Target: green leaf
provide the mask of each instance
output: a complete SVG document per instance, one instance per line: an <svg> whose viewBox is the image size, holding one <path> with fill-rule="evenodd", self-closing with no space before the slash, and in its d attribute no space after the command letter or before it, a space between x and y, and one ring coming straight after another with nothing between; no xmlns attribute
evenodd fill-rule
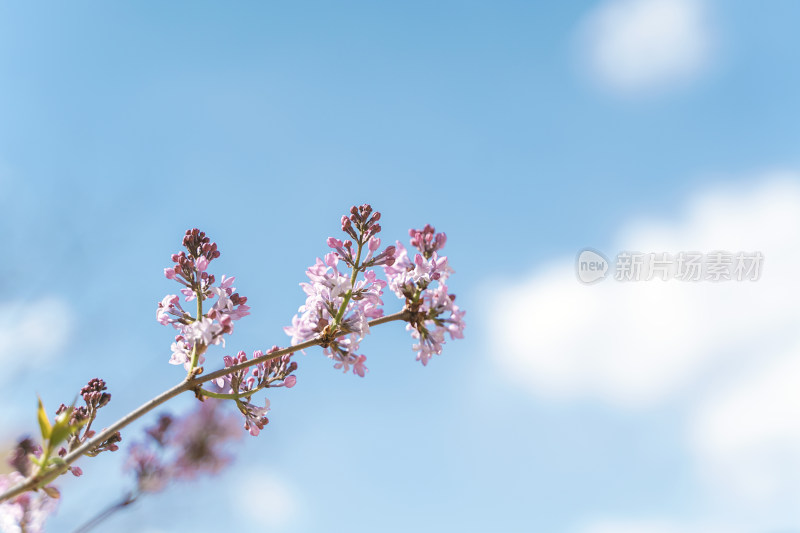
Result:
<svg viewBox="0 0 800 533"><path fill-rule="evenodd" d="M52 447L54 447L65 441L72 431L69 425L69 416L61 416L56 419L56 423L53 427L50 439L50 443Z"/></svg>
<svg viewBox="0 0 800 533"><path fill-rule="evenodd" d="M70 426L70 419L74 409L75 401L60 415L56 418L56 422L52 429L50 440L51 447L54 447L58 445L81 428L88 420L84 420Z"/></svg>
<svg viewBox="0 0 800 533"><path fill-rule="evenodd" d="M56 499L60 498L60 493L59 491L56 487L52 486L45 486L41 489L51 498Z"/></svg>
<svg viewBox="0 0 800 533"><path fill-rule="evenodd" d="M44 441L49 440L52 433L52 427L40 397L38 399L38 407L37 414L38 422L40 426L41 434Z"/></svg>
<svg viewBox="0 0 800 533"><path fill-rule="evenodd" d="M54 466L65 466L66 464L65 460L62 458L57 456L53 456L55 457L51 457L48 461L48 464Z"/></svg>

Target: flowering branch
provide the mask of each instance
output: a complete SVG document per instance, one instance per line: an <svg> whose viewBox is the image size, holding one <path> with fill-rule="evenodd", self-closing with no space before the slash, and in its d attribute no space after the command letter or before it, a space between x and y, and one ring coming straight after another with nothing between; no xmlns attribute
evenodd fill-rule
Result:
<svg viewBox="0 0 800 533"><path fill-rule="evenodd" d="M464 314L454 303L455 296L448 293L446 282L452 271L446 257L438 255L447 238L428 224L423 230L410 230L411 243L419 252L412 258L400 241L380 251L380 215L367 204L350 209L350 215L341 218L341 229L349 238L343 241L331 236L326 242L332 250L305 271L310 282L300 284L307 297L285 331L293 344L285 349L275 346L266 353L256 350L250 360L242 350L234 357L223 357L225 367L205 375L203 366L209 345L225 345L225 336L233 333L233 323L248 314L247 298L236 292L233 277L221 276L219 283L206 269L220 254L215 243L197 228L187 231L182 241L186 250L172 255L173 266L164 270L165 277L180 284L185 301L197 300L195 317L183 309L179 295L169 294L158 303L157 322L180 330L171 346L170 364L185 366L186 378L99 432L90 429L99 409L110 401L104 381L96 378L80 391L86 407L60 407L52 424L40 401L38 415L43 445L23 440L12 463L17 471L8 476L0 476L0 521L10 515L14 526L31 533L38 532L46 513L52 510L59 491L48 484L68 470L78 477L80 469L71 465L81 457L118 449L120 430L152 410L184 392L193 392L200 401L210 398L233 401L244 418L244 428L256 437L268 422L266 415L270 407L268 398L263 407L251 403L252 396L263 389L295 386L297 363L291 359L295 353L317 345L335 362L334 367L364 377L367 371L366 356L356 352L371 327L402 320L417 343L412 346L423 365L442 350L446 333L453 339L463 338ZM387 285L403 303L402 311L384 316L382 294ZM203 471L202 454L179 463L182 467ZM151 455L139 456L140 470L146 471ZM41 489L48 496L32 499L24 493ZM340 260L351 270L346 275L339 270ZM387 280L380 279L375 267L382 267ZM202 387L211 381L216 390ZM206 409L201 416L214 416Z"/></svg>

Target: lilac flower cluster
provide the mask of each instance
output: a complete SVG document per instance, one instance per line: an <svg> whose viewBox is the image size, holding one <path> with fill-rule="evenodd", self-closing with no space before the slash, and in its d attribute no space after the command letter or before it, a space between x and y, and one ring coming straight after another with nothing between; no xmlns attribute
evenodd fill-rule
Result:
<svg viewBox="0 0 800 533"><path fill-rule="evenodd" d="M367 370L365 364L366 356L357 353L361 341L369 332L369 320L383 317L383 302L381 298L386 282L378 277L373 267L393 264L395 249L391 246L378 253L381 241L376 235L381 231L379 211L374 213L370 205L351 208L350 216L343 216L341 221L342 229L351 239L341 240L330 236L326 244L335 251L325 255L324 259L316 258L316 263L307 270L306 274L311 282L299 284L307 295L305 304L300 307L290 326L283 328L294 345L321 336L325 355L334 360L336 368L348 372L352 367L353 373L363 377ZM351 270L347 275L339 270L340 260ZM361 272L364 279L357 279ZM366 247L366 255L362 257Z"/></svg>
<svg viewBox="0 0 800 533"><path fill-rule="evenodd" d="M412 348L417 352L417 359L426 365L434 354L440 354L445 340L445 334L449 334L451 339L462 338L465 325L463 318L465 313L454 303L455 295L448 294L447 279L453 271L450 267L446 257L438 255L446 242L446 235L442 232L437 234L432 226L427 225L421 230L410 229L411 244L419 250L412 260L404 246L398 240L394 257L395 261L385 266L384 270L389 281L389 287L398 297L405 300L405 308L411 316L406 327L417 342Z"/></svg>
<svg viewBox="0 0 800 533"><path fill-rule="evenodd" d="M249 314L249 308L246 304L247 298L239 295L233 285L235 278L222 276L219 285L215 286L215 277L206 271L212 260L220 256L216 243L212 243L205 233L195 228L186 232L182 243L187 251L172 255L173 267L164 269L165 276L183 285L181 292L186 302L197 300L197 316L194 317L182 308L178 295L170 294L164 297L158 305L157 314L157 321L164 325L171 325L180 331L171 347L172 355L169 362L176 365L183 364L187 371L193 371L193 364L202 365L204 361L203 353L210 344L225 344L223 335L233 333L233 322ZM203 313L203 301L217 297L208 313Z"/></svg>
<svg viewBox="0 0 800 533"><path fill-rule="evenodd" d="M269 399L265 399L265 407L260 407L250 402L254 393L264 388L277 387L292 388L298 380L292 373L297 369L297 362L291 361L292 353L264 361L252 366L231 373L215 380L214 383L220 388L222 393L233 396L241 413L245 418L244 428L253 436L257 436L268 422L266 415L269 410ZM226 368L242 363L248 360L244 351L240 351L236 357L225 356L223 360ZM260 350L253 352L253 359L261 357L265 354ZM280 348L274 345L266 354L274 353Z"/></svg>
<svg viewBox="0 0 800 533"><path fill-rule="evenodd" d="M173 480L184 481L193 479L202 474L214 474L218 472L232 461L232 456L228 452L230 442L240 438L241 432L235 417L222 411L217 400L210 399L200 403L196 409L181 418L174 418L168 415L162 415L154 426L146 430L147 439L130 446L126 469L135 473L137 484L137 491L141 493L150 493L162 491Z"/></svg>
<svg viewBox="0 0 800 533"><path fill-rule="evenodd" d="M421 230L410 230L411 244L420 251L411 258L407 250L399 241L380 252L379 223L380 215L367 204L351 208L350 215L342 217L342 229L351 239L343 241L331 236L326 243L335 251L318 260L305 272L310 282L300 284L307 296L306 301L292 321L292 325L284 328L294 344L317 338L322 339L325 354L336 361L335 367L347 371L352 367L354 373L363 377L366 371L365 356L357 354L361 340L369 333L369 320L383 317L382 294L387 282L378 278L372 267L383 265L390 290L403 301L409 330L416 342L413 347L424 366L434 354L440 354L447 334L453 339L463 338L464 314L454 303L455 296L448 294L447 281L452 271L445 256L438 255L446 242L446 235L427 225ZM349 276L339 270L340 260L350 269ZM368 251L362 262L361 256L365 245ZM363 272L363 280L358 277Z"/></svg>

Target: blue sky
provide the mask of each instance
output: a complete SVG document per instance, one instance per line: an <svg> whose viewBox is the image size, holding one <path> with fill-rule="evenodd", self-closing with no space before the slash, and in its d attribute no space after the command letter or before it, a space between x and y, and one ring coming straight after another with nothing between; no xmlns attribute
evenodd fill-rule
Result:
<svg viewBox="0 0 800 533"><path fill-rule="evenodd" d="M588 336L571 310L538 328L532 307L558 317L557 305L616 298L577 284L570 266L578 249L592 245L613 254L632 243L649 251L677 251L698 243L774 250L773 265L796 258L792 230L800 164L798 3L679 0L604 0L595 2L447 2L171 3L0 3L0 233L3 237L0 358L10 369L1 379L7 406L0 428L4 444L32 428L36 392L55 407L96 375L108 381L114 399L105 413L108 423L183 377L180 370L167 364L172 333L155 322L156 303L175 287L161 275L186 228L201 227L221 246L215 272L233 275L253 308L224 349L208 353L210 367L227 352L286 343L282 330L304 298L298 284L349 206L368 202L383 213L384 239L405 239L407 229L429 223L448 234L447 254L456 271L450 284L467 316L466 340L453 342L426 369L414 361L409 335L398 325L378 328L363 344L370 372L365 379L339 374L317 350L301 358L297 387L272 395L271 423L260 437L243 439L237 464L225 475L153 497L108 523L120 531L209 531L223 527L259 527L251 509L261 509L270 531L552 531L606 533L676 531L799 531L800 519L783 501L726 493L709 455L729 457L687 428L726 417L710 399L720 374L734 366L755 375L773 359L717 356L733 332L749 332L746 342L772 354L790 354L798 340L791 320L776 334L764 321L713 320L698 347L669 383L646 371L653 351L640 346L650 396L627 384L598 345L597 371L587 377L568 365L550 375L548 362L578 361L568 340ZM86 477L61 483L65 496L51 530L66 531L126 487L116 476L123 453L82 462ZM789 274L727 295L738 303L790 313L796 285ZM742 479L771 479L750 450L771 450L773 426L761 428L754 413L751 447L728 448L730 461L755 465ZM641 309L659 301L639 284L623 299ZM692 286L671 310L716 298ZM631 331L607 318L597 327L622 339ZM775 481L783 494L800 495L799 478ZM530 347L503 329L509 327L531 331ZM779 436L777 447L800 442L800 431ZM688 345L699 337L684 327L674 334ZM724 205L705 219L693 205ZM730 390L749 390L750 382L731 380ZM607 315L621 317L631 309L617 304ZM655 322L644 317L636 328L649 333ZM190 406L188 397L174 403L173 412ZM739 227L729 213L746 213Z"/></svg>

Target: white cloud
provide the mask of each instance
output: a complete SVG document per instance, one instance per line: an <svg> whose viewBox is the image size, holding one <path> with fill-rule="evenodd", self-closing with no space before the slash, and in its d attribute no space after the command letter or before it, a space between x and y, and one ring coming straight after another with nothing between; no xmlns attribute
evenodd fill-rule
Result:
<svg viewBox="0 0 800 533"><path fill-rule="evenodd" d="M0 361L5 369L0 375L9 380L20 371L39 367L53 358L65 345L69 338L73 322L70 309L66 303L59 299L50 297L34 301L5 302L0 304Z"/></svg>
<svg viewBox="0 0 800 533"><path fill-rule="evenodd" d="M770 507L783 500L796 500L800 492L800 342L796 342L777 357L768 352L763 355L766 363L735 380L730 380L712 391L692 416L690 428L690 441L702 473L724 497L747 502L755 509Z"/></svg>
<svg viewBox="0 0 800 533"><path fill-rule="evenodd" d="M669 402L686 412L686 443L704 492L708 523L698 527L686 523L617 521L597 523L586 530L592 533L711 531L713 524L735 523L752 532L797 522L785 510L794 510L800 491L800 292L800 174L787 173L764 176L749 187L722 188L697 195L675 221L633 220L620 229L611 257L619 251L666 252L697 250L761 251L765 257L760 281L683 283L678 281L620 282L608 279L591 286L581 285L575 277L573 256L555 260L520 282L495 284L489 308L492 353L504 374L541 398L562 400L595 399L625 410L642 410Z"/></svg>
<svg viewBox="0 0 800 533"><path fill-rule="evenodd" d="M236 484L243 490L238 490L231 494L234 504L244 515L257 522L262 529L277 529L287 526L298 519L300 510L299 500L294 489L285 481L270 474L261 472L251 474L242 484Z"/></svg>
<svg viewBox="0 0 800 533"><path fill-rule="evenodd" d="M606 0L585 18L580 31L580 51L586 66L601 84L618 91L629 93L669 86L688 80L698 74L708 65L711 53L712 31L707 20L705 7L702 0Z"/></svg>
<svg viewBox="0 0 800 533"><path fill-rule="evenodd" d="M633 221L621 230L611 256L621 250L663 252L728 250L733 251L762 251L765 260L760 281L700 282L654 281L624 283L609 279L588 287L577 282L573 256L553 261L522 282L495 286L489 313L498 360L511 377L530 387L534 393L551 398L595 398L634 410L662 402L689 388L713 370L720 377L718 362L763 358L763 349L777 349L797 340L800 326L797 297L800 292L800 278L793 269L800 261L800 188L793 175L773 176L768 184L752 190L713 191L695 198L679 222Z"/></svg>

